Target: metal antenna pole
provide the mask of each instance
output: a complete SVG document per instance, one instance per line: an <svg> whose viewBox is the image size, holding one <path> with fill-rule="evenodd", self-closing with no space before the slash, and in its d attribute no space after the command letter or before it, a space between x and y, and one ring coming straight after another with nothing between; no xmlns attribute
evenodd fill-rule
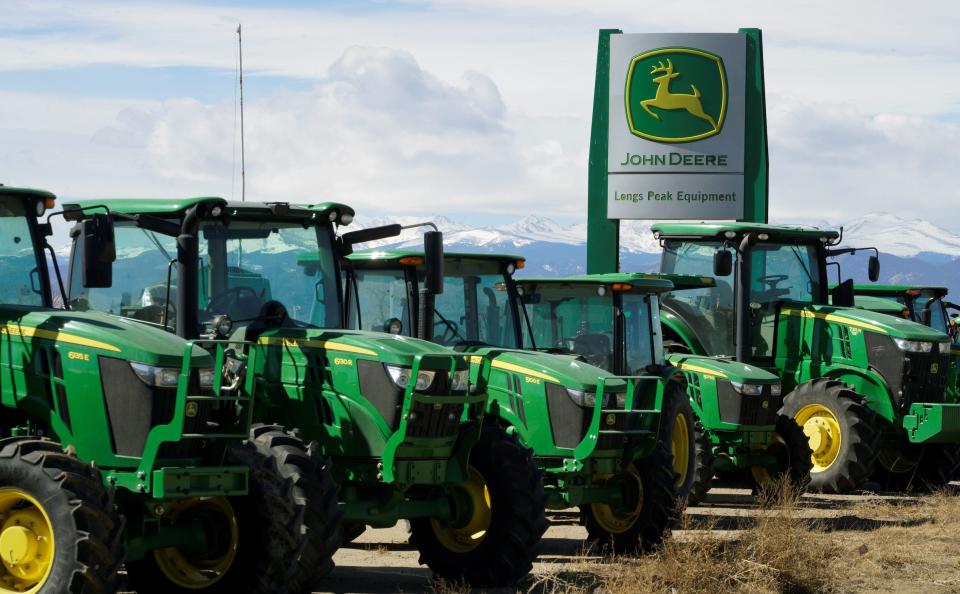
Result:
<svg viewBox="0 0 960 594"><path fill-rule="evenodd" d="M242 51L242 35L241 26L239 23L237 28L239 56L239 79L240 101L240 124L241 146L241 201L245 202L245 163L244 130L243 88L243 74Z"/></svg>

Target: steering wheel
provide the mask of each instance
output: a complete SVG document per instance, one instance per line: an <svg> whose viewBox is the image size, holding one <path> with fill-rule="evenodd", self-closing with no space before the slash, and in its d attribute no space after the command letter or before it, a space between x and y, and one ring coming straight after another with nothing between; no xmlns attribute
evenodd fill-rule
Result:
<svg viewBox="0 0 960 594"><path fill-rule="evenodd" d="M769 275L763 276L758 278L758 280L768 285L768 289L767 290L771 291L775 289L777 284L782 281L787 280L790 276L783 274L778 274L776 275Z"/></svg>
<svg viewBox="0 0 960 594"><path fill-rule="evenodd" d="M449 320L437 312L435 312L435 318L439 320L444 327L443 333L439 338L439 343L445 345L450 344L458 338L463 338L459 331L459 327L456 323Z"/></svg>
<svg viewBox="0 0 960 594"><path fill-rule="evenodd" d="M211 313L227 313L231 311L236 314L239 309L241 304L246 305L245 301L249 302L249 309L259 311L263 304L263 301L257 291L251 287L247 286L236 286L228 289L212 298L209 302L206 310ZM242 319L252 318L254 315L238 315L237 318Z"/></svg>

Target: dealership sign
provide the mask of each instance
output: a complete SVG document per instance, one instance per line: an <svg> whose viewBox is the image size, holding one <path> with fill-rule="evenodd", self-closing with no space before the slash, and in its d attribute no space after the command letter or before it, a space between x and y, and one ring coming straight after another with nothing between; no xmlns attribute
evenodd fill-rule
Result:
<svg viewBox="0 0 960 594"><path fill-rule="evenodd" d="M625 34L615 30L600 31L590 159L588 269L593 272L616 270L617 239L610 240L611 231L618 234L618 219L766 220L766 142L760 30L750 29L735 33L681 34Z"/></svg>

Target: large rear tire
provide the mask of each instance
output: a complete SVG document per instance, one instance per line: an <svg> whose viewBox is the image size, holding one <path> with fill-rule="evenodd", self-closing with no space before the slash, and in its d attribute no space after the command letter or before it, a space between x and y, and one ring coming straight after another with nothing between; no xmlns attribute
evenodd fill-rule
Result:
<svg viewBox="0 0 960 594"><path fill-rule="evenodd" d="M334 482L327 462L297 437L274 425L254 425L248 439L228 450L227 463L250 467L249 494L245 496L189 499L174 502L165 514L166 521L175 524L202 518L210 533L218 535L209 551L197 553L173 547L151 551L145 558L128 564L130 584L140 594L226 594L240 592L255 594L298 594L307 590L333 567L332 555L340 546L342 513L337 507L338 488Z"/></svg>
<svg viewBox="0 0 960 594"><path fill-rule="evenodd" d="M662 440L647 457L635 461L621 479L625 481L625 485L636 485L636 492L632 495L627 491L628 501L620 508L598 503L581 506L581 519L588 533L588 540L607 552L619 555L650 552L660 545L670 532L670 524L676 516L678 500L671 454Z"/></svg>
<svg viewBox="0 0 960 594"><path fill-rule="evenodd" d="M464 526L451 526L431 518L411 519L411 542L420 553L419 562L428 566L438 577L457 583L464 582L472 586L503 587L513 585L530 572L538 551L540 541L548 526L545 510L547 498L542 481L542 472L534 462L531 451L520 443L515 434L509 434L500 426L486 424L470 456L469 479L458 487L471 503L471 516Z"/></svg>
<svg viewBox="0 0 960 594"><path fill-rule="evenodd" d="M812 463L810 489L826 493L845 493L853 491L872 475L879 450L880 434L876 415L864 405L862 397L841 382L824 378L819 378L799 385L785 397L780 414L791 417L803 429L812 452Z"/></svg>
<svg viewBox="0 0 960 594"><path fill-rule="evenodd" d="M883 489L899 491L934 491L944 486L954 478L960 466L960 444L904 444L897 448L881 448L873 478Z"/></svg>
<svg viewBox="0 0 960 594"><path fill-rule="evenodd" d="M670 445L673 463L673 469L676 474L676 496L682 499L690 506L700 503L711 488L714 474L712 446L709 436L690 405L689 397L679 384L671 382L666 390L665 404L661 418L660 431L661 441Z"/></svg>
<svg viewBox="0 0 960 594"><path fill-rule="evenodd" d="M768 488L778 483L785 477L794 489L801 492L807 488L810 482L810 474L813 467L812 454L808 438L801 427L789 416L779 415L767 451L776 457L777 462L774 467L751 467L750 476L755 487L759 489Z"/></svg>
<svg viewBox="0 0 960 594"><path fill-rule="evenodd" d="M64 453L59 444L33 437L0 439L0 594L29 592L33 594L113 594L120 589L118 570L124 555L122 543L123 519L114 508L111 493L103 485L99 471L93 466Z"/></svg>

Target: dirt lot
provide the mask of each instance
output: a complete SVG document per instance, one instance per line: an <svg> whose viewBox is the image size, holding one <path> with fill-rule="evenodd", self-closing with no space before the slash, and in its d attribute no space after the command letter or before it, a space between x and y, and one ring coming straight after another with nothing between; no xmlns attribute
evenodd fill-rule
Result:
<svg viewBox="0 0 960 594"><path fill-rule="evenodd" d="M668 593L777 592L792 593L837 592L922 592L926 594L960 592L960 486L954 484L949 492L925 496L868 493L844 496L805 495L799 499L776 493L759 503L746 489L714 488L703 505L688 509L669 544L660 553L640 559L604 559L583 547L584 532L573 513L554 514L534 574L520 589L498 592L533 592L545 594L661 592ZM341 593L468 592L467 588L431 582L431 572L417 563L417 553L407 545L404 526L368 532L336 555L337 566L324 591Z"/></svg>

